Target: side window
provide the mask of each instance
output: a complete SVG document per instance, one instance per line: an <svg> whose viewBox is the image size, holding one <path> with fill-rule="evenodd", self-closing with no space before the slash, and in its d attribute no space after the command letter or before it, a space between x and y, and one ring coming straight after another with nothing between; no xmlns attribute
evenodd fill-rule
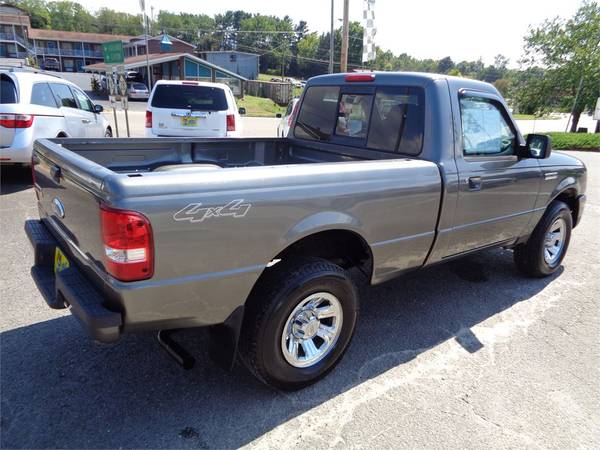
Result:
<svg viewBox="0 0 600 450"><path fill-rule="evenodd" d="M56 83L50 83L51 90L54 94L59 102L59 106L73 108L78 108L77 104L70 89L66 84Z"/></svg>
<svg viewBox="0 0 600 450"><path fill-rule="evenodd" d="M73 88L72 87L72 91L75 95L78 104L80 109L90 112L94 112L93 104L92 103L86 95L81 91L77 89Z"/></svg>
<svg viewBox="0 0 600 450"><path fill-rule="evenodd" d="M48 83L35 83L32 88L31 100L31 104L33 104L55 108L57 108L57 104Z"/></svg>
<svg viewBox="0 0 600 450"><path fill-rule="evenodd" d="M515 154L515 135L502 114L501 105L487 98L465 96L460 98L460 104L463 144L463 155L470 156L511 155Z"/></svg>
<svg viewBox="0 0 600 450"><path fill-rule="evenodd" d="M328 140L333 133L336 123L338 109L339 87L333 86L313 86L306 91L294 129L294 136L297 138L313 140Z"/></svg>
<svg viewBox="0 0 600 450"><path fill-rule="evenodd" d="M369 148L386 151L391 151L413 155L421 153L424 131L424 94L423 89L414 87L381 87L376 92L367 145Z"/></svg>
<svg viewBox="0 0 600 450"><path fill-rule="evenodd" d="M343 94L339 104L338 116L335 133L340 136L344 136L364 139L367 135L369 118L371 109L372 95L354 94Z"/></svg>

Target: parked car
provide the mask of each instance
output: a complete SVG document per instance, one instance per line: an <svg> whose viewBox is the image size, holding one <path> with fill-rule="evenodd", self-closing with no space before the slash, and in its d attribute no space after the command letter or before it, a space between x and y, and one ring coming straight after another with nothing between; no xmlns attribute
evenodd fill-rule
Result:
<svg viewBox="0 0 600 450"><path fill-rule="evenodd" d="M150 95L146 112L146 136L151 137L161 136L202 137L223 137L240 136L242 127L240 114L245 114L245 108L237 108L235 98L230 88L225 84L205 82L170 80L161 80L155 84Z"/></svg>
<svg viewBox="0 0 600 450"><path fill-rule="evenodd" d="M133 100L134 99L138 99L147 100L150 94L148 89L145 84L137 82L128 83L128 98Z"/></svg>
<svg viewBox="0 0 600 450"><path fill-rule="evenodd" d="M74 84L57 76L52 76L29 70L0 70L0 163L30 163L34 140L42 138L69 137L89 138L112 137L112 130L110 124L101 114L102 106L93 104L87 95Z"/></svg>
<svg viewBox="0 0 600 450"><path fill-rule="evenodd" d="M52 58L46 57L41 66L44 70L51 71L60 71L60 63L58 59L56 58Z"/></svg>
<svg viewBox="0 0 600 450"><path fill-rule="evenodd" d="M282 389L299 389L325 376L341 358L353 335L360 301L350 273L362 273L371 284L378 284L408 272L493 247L512 249L517 268L527 276L542 277L556 273L567 250L573 229L580 221L585 204L586 168L576 157L552 151L549 136L531 134L524 140L498 91L492 85L470 79L431 74L387 73L326 75L309 79L287 138L208 139L40 140L35 144L35 186L41 220L28 221L25 228L36 252L32 274L50 308L69 308L93 338L106 342L116 341L123 333L159 329L159 340L185 367L191 365L188 353L170 341L169 330L210 325L214 347L210 354L229 367L237 354L258 379ZM214 95L194 94L195 101L213 104ZM451 294L452 285L438 286Z"/></svg>
<svg viewBox="0 0 600 450"><path fill-rule="evenodd" d="M142 74L136 71L130 70L125 73L125 77L127 82L143 82L143 78Z"/></svg>
<svg viewBox="0 0 600 450"><path fill-rule="evenodd" d="M289 102L286 110L285 115L277 114L276 117L281 119L278 124L277 129L277 136L283 138L287 136L288 132L293 121L293 115L295 106L298 104L299 98L294 98Z"/></svg>

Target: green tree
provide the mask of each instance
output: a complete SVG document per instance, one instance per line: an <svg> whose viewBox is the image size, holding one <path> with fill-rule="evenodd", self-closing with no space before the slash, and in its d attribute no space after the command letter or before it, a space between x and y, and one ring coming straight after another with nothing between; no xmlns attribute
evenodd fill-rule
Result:
<svg viewBox="0 0 600 450"><path fill-rule="evenodd" d="M27 11L30 17L31 24L33 28L49 28L51 21L50 13L46 6L46 2L42 0L22 0L14 2L17 6Z"/></svg>
<svg viewBox="0 0 600 450"><path fill-rule="evenodd" d="M141 14L137 15L133 15L119 12L108 8L103 7L98 10L95 19L95 24L98 32L103 33L115 34L134 35L139 35L143 33L143 30Z"/></svg>
<svg viewBox="0 0 600 450"><path fill-rule="evenodd" d="M449 71L455 67L455 65L451 57L447 56L439 61L437 67L437 72L445 74L449 72Z"/></svg>
<svg viewBox="0 0 600 450"><path fill-rule="evenodd" d="M57 30L86 32L96 32L95 19L83 6L78 3L70 1L53 1L46 4L51 20L50 27Z"/></svg>
<svg viewBox="0 0 600 450"><path fill-rule="evenodd" d="M596 2L585 1L572 18L565 20L558 18L546 21L539 27L531 30L525 40L525 57L522 62L529 67L542 66L546 68L544 82L534 82L532 86L526 85L526 89L538 89L543 86L547 100L544 106L551 106L553 101L558 100L558 106L562 109L571 109L573 116L571 131L576 131L581 112L592 109L600 92L600 5Z"/></svg>

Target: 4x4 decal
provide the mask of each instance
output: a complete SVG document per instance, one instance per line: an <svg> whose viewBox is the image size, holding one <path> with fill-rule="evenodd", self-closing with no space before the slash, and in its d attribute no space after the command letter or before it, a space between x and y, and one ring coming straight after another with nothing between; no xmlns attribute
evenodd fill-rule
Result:
<svg viewBox="0 0 600 450"><path fill-rule="evenodd" d="M173 219L177 221L188 221L192 223L201 222L208 218L215 217L231 217L238 218L243 217L247 214L251 207L251 204L245 203L243 199L236 199L223 206L206 207L202 207L202 203L193 203L189 204L174 214Z"/></svg>

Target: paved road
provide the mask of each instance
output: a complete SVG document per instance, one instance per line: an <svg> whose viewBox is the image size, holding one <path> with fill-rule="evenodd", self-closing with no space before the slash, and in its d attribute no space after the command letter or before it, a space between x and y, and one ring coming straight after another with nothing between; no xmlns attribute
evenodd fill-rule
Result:
<svg viewBox="0 0 600 450"><path fill-rule="evenodd" d="M597 448L600 438L600 242L597 237L600 220L600 154L573 153L586 161L590 172L589 200L583 222L576 230L562 271L549 279L527 280L516 274L509 251L489 251L372 288L362 287L362 309L356 336L342 363L323 381L298 393L282 393L264 387L239 366L231 373L220 370L208 360L205 333L189 331L181 337L199 359L194 370L182 371L159 349L152 334L130 335L111 347L90 342L69 312L48 310L28 274L33 255L22 231L23 220L37 216L27 171L2 170L2 194L0 198L1 336L1 448L226 448L244 446L266 448Z"/></svg>

